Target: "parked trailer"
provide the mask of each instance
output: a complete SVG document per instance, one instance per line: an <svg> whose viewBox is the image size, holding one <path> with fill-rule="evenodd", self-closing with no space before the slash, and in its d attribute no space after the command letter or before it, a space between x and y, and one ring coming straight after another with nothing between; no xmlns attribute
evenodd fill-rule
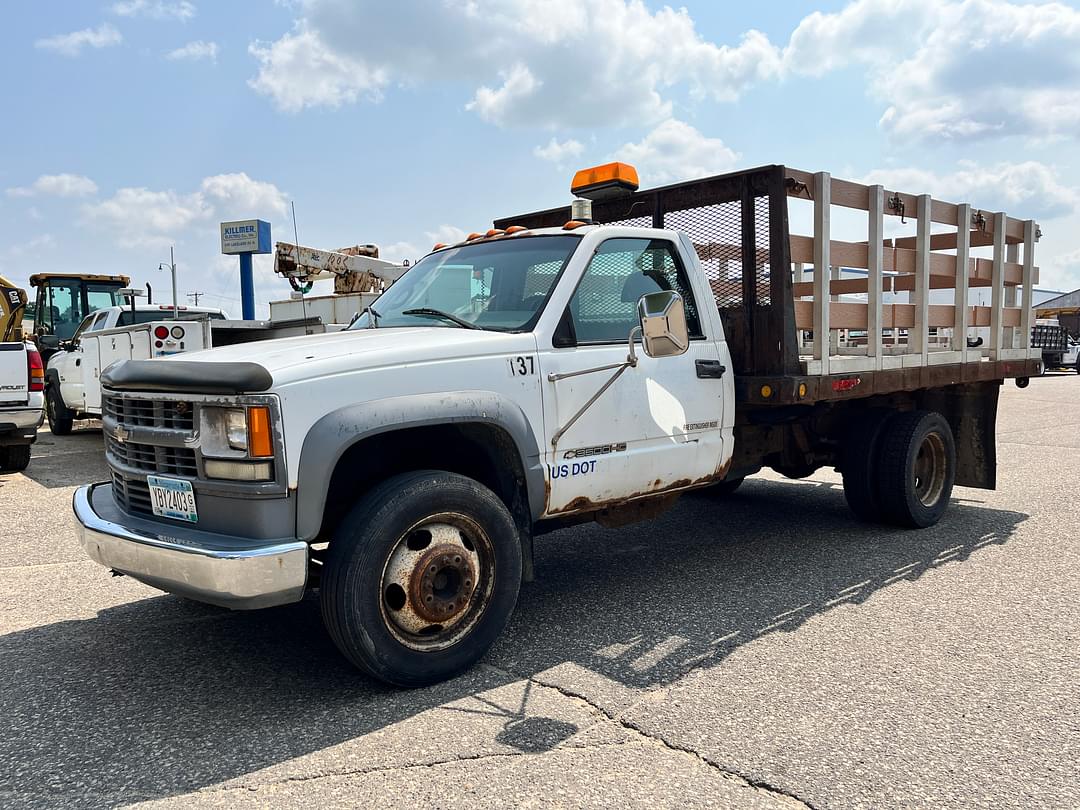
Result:
<svg viewBox="0 0 1080 810"><path fill-rule="evenodd" d="M827 465L841 470L847 502L861 519L915 528L936 524L948 506L953 484L993 489L996 481L995 419L999 387L1007 377L1022 384L1041 368L1040 351L1029 345L1036 223L776 165L640 192L632 167L612 164L580 172L571 188L592 203L505 218L457 244L435 246L344 333L266 342L255 355L241 347L210 350L194 358L116 363L102 375L109 482L79 488L73 501L83 546L102 565L189 598L244 610L293 602L318 588L326 628L345 657L366 671L393 684L416 686L456 675L481 657L509 620L522 578L531 578L533 538L586 519L614 527L657 515L688 490L707 487L722 497L763 466L799 478ZM837 206L866 212L865 241L834 240L829 223ZM789 206L812 207L813 234L789 235ZM886 217L914 220L915 236L884 239ZM832 283L830 268L836 263L868 269L867 279ZM986 324L991 336L986 347L968 347L969 329ZM971 287L989 287L992 307L969 306ZM931 305L929 290L954 288L954 306ZM910 303L882 304L884 288L910 292ZM886 330L907 332L904 344L886 345ZM866 293L866 302L842 301L843 291ZM863 332L861 346L842 339L845 332ZM164 457L142 451L156 444L171 448Z"/></svg>

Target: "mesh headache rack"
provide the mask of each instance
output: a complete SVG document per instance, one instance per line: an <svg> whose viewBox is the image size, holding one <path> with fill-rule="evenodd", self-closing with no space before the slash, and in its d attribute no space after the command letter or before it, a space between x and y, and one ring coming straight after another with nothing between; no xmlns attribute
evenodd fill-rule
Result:
<svg viewBox="0 0 1080 810"><path fill-rule="evenodd" d="M740 400L774 404L845 397L1036 374L1040 352L1031 346L1032 289L1039 276L1032 257L1039 232L1035 222L893 190L773 165L653 189L607 196L591 204L595 223L664 228L685 232L691 238L721 315L737 375ZM562 226L572 215L568 206L495 220L495 228ZM834 215L840 232L853 241L834 239ZM790 234L790 220L809 234Z"/></svg>

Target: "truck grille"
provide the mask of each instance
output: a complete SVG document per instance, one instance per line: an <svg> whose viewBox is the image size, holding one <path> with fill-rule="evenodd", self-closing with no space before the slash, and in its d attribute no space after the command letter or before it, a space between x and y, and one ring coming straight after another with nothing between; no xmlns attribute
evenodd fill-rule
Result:
<svg viewBox="0 0 1080 810"><path fill-rule="evenodd" d="M153 515L148 485L145 481L137 479L126 479L116 471L112 475L114 497L118 505L127 512Z"/></svg>
<svg viewBox="0 0 1080 810"><path fill-rule="evenodd" d="M194 407L192 402L184 400L160 400L136 399L105 395L103 399L103 414L128 427L152 427L191 431L194 427L193 417Z"/></svg>
<svg viewBox="0 0 1080 810"><path fill-rule="evenodd" d="M119 465L149 473L182 476L193 478L197 477L197 467L195 451L190 448L165 447L131 442L121 443L111 436L105 435L106 451Z"/></svg>

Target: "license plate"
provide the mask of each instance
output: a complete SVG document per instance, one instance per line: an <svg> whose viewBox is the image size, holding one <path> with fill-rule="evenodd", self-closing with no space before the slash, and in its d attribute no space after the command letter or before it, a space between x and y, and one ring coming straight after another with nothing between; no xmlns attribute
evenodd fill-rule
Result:
<svg viewBox="0 0 1080 810"><path fill-rule="evenodd" d="M190 481L154 476L147 476L147 482L149 486L152 509L155 515L194 523L198 521L198 516L194 493Z"/></svg>

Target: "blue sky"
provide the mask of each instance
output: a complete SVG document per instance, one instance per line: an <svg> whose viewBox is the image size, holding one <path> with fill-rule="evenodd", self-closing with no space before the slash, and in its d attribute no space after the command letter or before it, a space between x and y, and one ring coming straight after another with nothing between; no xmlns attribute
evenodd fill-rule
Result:
<svg viewBox="0 0 1080 810"><path fill-rule="evenodd" d="M1045 235L1037 253L1043 287L1080 288L1080 152L1080 12L1075 5L988 0L738 4L687 1L686 7L622 0L402 0L392 4L351 0L212 3L193 0L13 3L6 16L0 182L0 272L19 281L42 269L123 272L164 292L169 278L155 269L175 243L182 291L207 291L207 301L239 313L236 261L218 255L217 222L256 216L273 221L275 239L293 239L288 203L295 200L300 242L325 247L375 241L393 258L417 258L435 242L487 227L494 217L566 202L573 169L619 157L636 163L646 186L763 163L784 163L1038 219ZM263 261L256 282L260 302L288 294Z"/></svg>

